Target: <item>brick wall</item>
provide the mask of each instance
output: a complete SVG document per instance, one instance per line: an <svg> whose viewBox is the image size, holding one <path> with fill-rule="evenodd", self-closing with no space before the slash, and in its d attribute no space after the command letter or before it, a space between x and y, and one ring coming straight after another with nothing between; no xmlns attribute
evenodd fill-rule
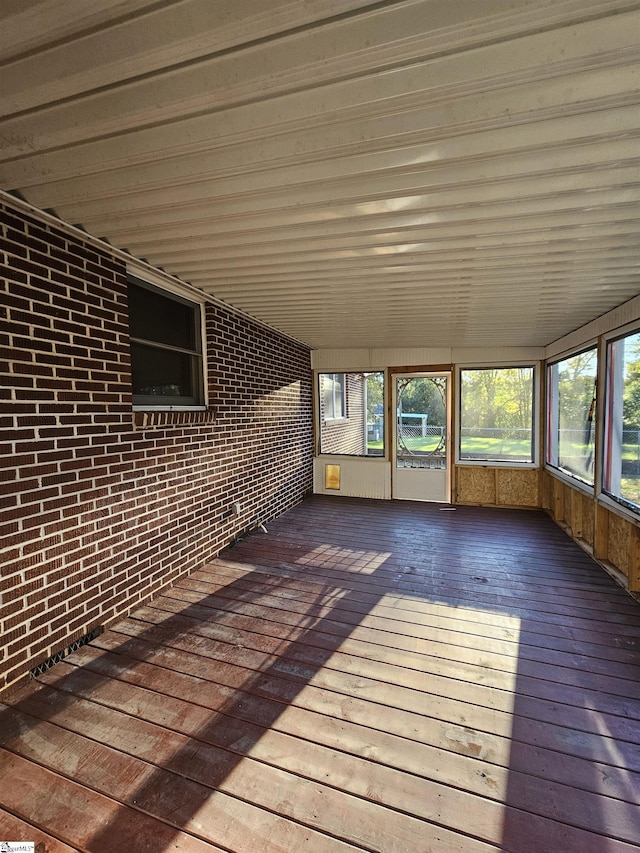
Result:
<svg viewBox="0 0 640 853"><path fill-rule="evenodd" d="M132 412L125 267L120 259L44 222L0 205L0 264L2 271L0 310L1 369L0 466L0 689L15 681L39 663L93 629L123 615L216 554L236 536L293 506L311 489L312 437L310 358L307 349L211 303L206 308L209 397L210 410L194 412ZM240 516L227 515L232 501L241 502Z"/></svg>
<svg viewBox="0 0 640 853"><path fill-rule="evenodd" d="M367 453L366 435L365 382L360 373L344 373L345 387L345 419L332 420L325 417L323 395L319 394L320 406L321 440L321 453L331 454L363 455Z"/></svg>

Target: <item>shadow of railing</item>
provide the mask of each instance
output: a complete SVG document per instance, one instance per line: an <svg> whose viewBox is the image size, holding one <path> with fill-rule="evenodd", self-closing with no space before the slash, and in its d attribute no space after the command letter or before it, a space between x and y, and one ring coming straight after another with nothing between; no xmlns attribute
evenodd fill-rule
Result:
<svg viewBox="0 0 640 853"><path fill-rule="evenodd" d="M137 784L124 786L124 804L156 817L172 826L237 850L238 834L231 824L244 814L251 827L242 829L242 837L251 836L254 849L270 850L269 821L261 828L261 811L240 800L250 797L252 803L271 812L271 822L279 813L295 822L286 828L290 842L308 843L309 836L372 835L374 830L352 815L350 828L327 808L326 797L317 797L315 829L304 826L305 819L292 794L283 798L283 771L262 764L258 776L272 784L261 787L249 778L256 767L243 769L235 784L227 783L254 747L316 675L353 629L353 624L333 621L330 635L322 631L322 647L316 644L318 632L331 615L336 601L348 602L350 591L333 587L318 593L293 623L283 626L282 636L261 651L244 649L235 642L223 641L215 626L240 621L248 624L250 620L214 606L215 595L197 594L191 604L168 596L141 610L134 619L125 620L40 677L46 696L31 692L0 714L0 741L10 748L13 740L24 742L29 718L35 728L45 720L62 722L72 705L84 699L105 709L96 717L118 728L129 725L136 734L124 743L120 732L112 738L106 724L99 727L101 743L152 764ZM131 842L132 821L129 811L119 809L85 843L93 853L113 853ZM233 611L235 602L246 608L265 595L261 584L253 590L249 566L241 578L224 585L225 600ZM198 816L212 793L222 791L235 799L224 826L224 807L210 810L209 823L217 817L216 838L207 838L198 827ZM122 799L124 771L114 770L113 789L105 788L102 793ZM84 737L97 737L90 722L84 727L76 716L73 724ZM50 756L61 773L70 772L63 756ZM152 850L163 850L170 842L170 834L164 834ZM173 731L161 742L150 727ZM144 618L163 612L157 624L144 624ZM156 609L164 601L165 608L176 601L177 612ZM86 784L93 785L91 773L86 773ZM287 585L285 577L272 592ZM112 712L129 715L120 720ZM314 646L312 660L307 652ZM181 592L188 596L188 585Z"/></svg>
<svg viewBox="0 0 640 853"><path fill-rule="evenodd" d="M131 810L163 820L168 830L147 849L162 852L182 830L232 849L269 850L278 815L288 818L289 850L323 840L353 839L370 850L380 849L380 829L366 822L364 813L332 807L332 778L318 795L309 781L331 776L331 749L314 745L314 731L299 731L305 747L296 754L275 753L265 759L258 748L268 732L284 730L279 720L314 687L318 723L324 709L338 720L358 719L349 694L326 689L322 673L374 613L386 613L385 595L394 592L417 604L435 630L417 644L431 688L424 692L424 719L431 718L439 738L428 746L433 762L409 771L425 778L421 817L407 832L423 831L411 849L421 849L428 823L442 836L446 828L515 853L621 851L634 842L640 774L640 750L634 735L640 720L640 704L630 685L608 678L605 648L618 648L620 662L632 661L640 615L610 616L599 624L572 614L568 626L553 594L560 584L574 590L576 610L587 600L597 609L612 586L598 574L592 585L588 557L551 526L549 554L541 542L544 516L476 510L441 513L434 507L353 502L368 513L367 546L350 530L349 503L332 498L313 501L275 526L267 537L257 532L220 556L228 568L211 584L197 573L42 677L42 701L35 690L0 716L0 740L24 739L26 720L50 719L92 738L87 713L95 706L103 742L132 756L114 780L114 791L125 803L85 839L93 853L112 853L131 843ZM485 639L478 639L480 655L472 656L477 683L463 680L460 661L474 651L475 628L452 640L447 622L462 615L502 627L513 651L488 653ZM423 755L421 718L415 713L416 733L401 735L417 755ZM283 601L282 614L259 624L268 598ZM590 634L593 673L579 655L581 638ZM369 724L382 731L390 722L390 701ZM459 776L443 781L444 769L463 756ZM503 703L481 708L485 684ZM527 597L534 585L550 589L539 595L534 607ZM297 803L283 774L296 774ZM548 652L541 634L542 625L552 626ZM358 745L363 761L374 757L363 741ZM580 573L558 568L563 562L580 564ZM458 700L467 721L460 723L454 707ZM429 780L435 780L451 798L436 793ZM475 795L460 799L465 786ZM384 642L393 646L393 631Z"/></svg>

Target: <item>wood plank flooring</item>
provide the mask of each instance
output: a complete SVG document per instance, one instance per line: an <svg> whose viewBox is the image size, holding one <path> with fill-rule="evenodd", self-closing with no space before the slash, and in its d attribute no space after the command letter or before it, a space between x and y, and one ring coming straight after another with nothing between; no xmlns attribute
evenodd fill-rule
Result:
<svg viewBox="0 0 640 853"><path fill-rule="evenodd" d="M243 853L380 851L384 853L622 853L640 850L640 607L542 513L316 496L249 537L6 699L0 709L0 840L35 841L42 852L159 853L166 851L239 851Z"/></svg>

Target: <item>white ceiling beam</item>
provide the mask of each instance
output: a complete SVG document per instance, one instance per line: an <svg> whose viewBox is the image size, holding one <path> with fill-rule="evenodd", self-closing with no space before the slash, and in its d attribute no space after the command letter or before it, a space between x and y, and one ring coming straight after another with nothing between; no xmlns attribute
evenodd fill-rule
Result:
<svg viewBox="0 0 640 853"><path fill-rule="evenodd" d="M214 0L107 0L99 5L70 0L9 0L0 6L0 185L110 241L121 259L127 249L194 287L312 346L508 346L542 346L637 295L640 269L640 97L638 51L640 0L325 0ZM140 274L162 282L165 275L142 264Z"/></svg>
<svg viewBox="0 0 640 853"><path fill-rule="evenodd" d="M458 220L479 221L489 217L540 214L637 203L639 199L638 172L633 170L620 170L618 186L611 179L603 189L597 178L588 172L575 175L560 188L551 180L540 182L517 182L515 188L497 184L471 199L460 190L438 194L427 192L413 196L356 200L348 199L330 206L290 206L257 210L246 209L240 200L226 205L197 206L186 211L179 209L159 212L142 217L134 215L92 220L90 224L92 233L107 237L120 246L128 246L127 234L136 234L139 241L166 233L166 239L179 239L181 233L198 233L198 229L211 230L231 230L241 222L248 231L268 222L271 228L293 228L296 224L340 220L348 224L350 220L368 220L371 227L386 220L415 225L422 224L427 235L430 225Z"/></svg>
<svg viewBox="0 0 640 853"><path fill-rule="evenodd" d="M589 112L546 118L538 123L506 124L497 129L478 129L471 135L462 127L444 132L435 122L433 127L402 133L394 121L382 118L373 126L377 134L360 124L361 138L354 136L351 121L343 129L343 134L332 139L333 129L322 133L312 120L310 129L274 137L260 136L256 127L252 139L245 142L233 140L221 147L211 140L209 146L194 153L183 142L190 136L188 127L170 156L163 156L157 145L158 132L144 140L147 131L141 131L142 140L135 134L74 147L72 159L66 151L42 152L0 165L0 183L10 186L14 180L22 187L41 186L40 180L57 176L46 184L56 195L39 199L43 206L50 206L52 198L64 199L108 194L123 184L146 188L156 182L177 182L206 175L231 176L244 172L255 176L274 168L285 168L296 162L300 168L345 157L366 159L371 156L396 157L397 164L412 163L418 155L424 162L473 159L487 156L531 151L533 146L569 146L579 150L581 145L638 135L638 105L634 104L598 110L597 123ZM137 142L148 143L144 160L134 153L139 150ZM176 128L162 128L163 135Z"/></svg>
<svg viewBox="0 0 640 853"><path fill-rule="evenodd" d="M320 246L314 243L306 244L304 250L304 261L316 263L334 259L367 256L377 257L407 253L421 253L463 256L475 252L505 256L537 251L574 252L582 245L595 253L616 249L625 250L635 257L630 238L640 234L640 222L618 227L609 225L584 231L578 228L558 229L509 235L485 236L468 235L461 238L426 239L423 235L412 241L410 237L399 236L395 239L388 237L378 240L365 240L347 239L336 245ZM245 252L239 246L213 252L209 248L161 250L153 252L156 263L162 265L167 261L207 269L214 263L220 268L236 268L238 264L267 266L272 264L298 262L302 255L289 243L277 245L248 245Z"/></svg>
<svg viewBox="0 0 640 853"><path fill-rule="evenodd" d="M310 89L323 104L320 113L402 98L406 104L419 93L421 101L452 101L472 95L483 100L490 90L531 86L537 89L545 81L542 110L553 102L554 77L581 74L571 85L570 102L594 100L620 93L619 71L635 63L640 10L574 26L569 35L561 29L522 37L500 44L495 33L490 45L425 61L425 34L430 31L431 3L424 0L407 1L404 17L392 6L377 11L368 28L360 18L339 25L337 40L333 27L293 35L294 44L269 43L161 74L153 74L113 88L100 88L82 97L67 99L64 93L41 109L5 118L6 137L5 158L29 155L36 140L41 150L130 131L149 124L160 134L160 126L199 113L216 113L238 103L252 104L253 130L259 125L289 124L313 114ZM515 98L503 108L514 114L526 112ZM381 13L389 14L390 28L380 21ZM294 92L279 105L271 100ZM409 67L396 68L400 56ZM488 21L496 27L501 19ZM464 32L464 21L457 22Z"/></svg>
<svg viewBox="0 0 640 853"><path fill-rule="evenodd" d="M640 233L640 209L636 204L623 204L605 208L575 209L527 215L526 219L500 216L486 217L481 223L465 219L429 223L428 235L423 223L405 225L390 218L386 221L375 220L381 227L372 227L369 220L332 221L318 224L303 223L281 231L267 227L253 230L218 231L207 234L175 234L176 239L146 239L139 244L133 234L129 247L136 255L143 251L152 251L155 257L170 251L172 258L203 252L206 258L227 251L245 256L245 251L306 251L319 245L334 246L384 245L386 241L443 241L459 239L472 241L485 239L508 240L514 235L530 235L534 238L552 233L561 234L573 229L577 231L576 238L602 228L622 229L625 233L633 235Z"/></svg>
<svg viewBox="0 0 640 853"><path fill-rule="evenodd" d="M2 37L0 41L0 62L6 62L12 57L17 57L36 50L41 51L52 43L69 40L85 31L101 27L111 26L114 18L122 20L137 13L154 4L154 0L100 0L99 4L81 0L17 0L13 3L4 2L2 10Z"/></svg>
<svg viewBox="0 0 640 853"><path fill-rule="evenodd" d="M76 219L89 222L91 216L119 213L124 209L140 212L206 201L222 202L226 199L241 197L250 205L257 196L268 199L281 196L313 202L320 193L334 195L337 181L343 194L368 194L385 192L385 185L393 189L426 186L433 188L456 185L469 188L498 180L556 176L587 168L592 171L625 165L637 167L640 162L640 133L618 138L550 147L539 144L536 148L512 153L492 152L480 157L451 158L443 152L442 158L432 158L418 145L402 151L392 150L375 155L348 157L299 166L292 166L239 174L233 177L217 178L201 174L198 180L176 182L168 175L160 188L136 186L119 193L114 176L106 196L90 191L92 181L88 179L83 198L65 198L65 187L51 185L47 188L31 187L30 198L42 208L50 207L53 201L63 216L68 207Z"/></svg>
<svg viewBox="0 0 640 853"><path fill-rule="evenodd" d="M320 3L301 3L294 0L243 0L232 5L203 0L185 0L159 5L151 0L123 3L119 0L95 4L82 0L56 0L48 3L39 3L38 9L4 21L3 27L8 27L7 40L0 56L6 59L12 37L14 55L34 46L25 35L35 29L34 15L39 14L38 28L49 27L58 33L59 41L36 55L21 56L4 69L1 105L3 115L34 109L47 102L73 97L136 77L144 70L145 75L179 66L275 36L282 32L315 25L319 21L354 11L366 11L376 0L324 0ZM113 8L122 15L113 22L108 21L104 6ZM66 11L66 26L61 25L58 12ZM69 11L75 12L76 18L69 20ZM81 23L85 28L84 32L78 31Z"/></svg>

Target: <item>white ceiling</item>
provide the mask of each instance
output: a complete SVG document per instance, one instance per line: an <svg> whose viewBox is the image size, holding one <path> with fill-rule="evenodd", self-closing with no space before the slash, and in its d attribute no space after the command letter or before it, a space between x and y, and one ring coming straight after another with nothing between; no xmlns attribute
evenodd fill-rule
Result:
<svg viewBox="0 0 640 853"><path fill-rule="evenodd" d="M238 307L314 347L544 345L640 293L640 93L640 0L173 0L2 0L0 7L0 186Z"/></svg>

